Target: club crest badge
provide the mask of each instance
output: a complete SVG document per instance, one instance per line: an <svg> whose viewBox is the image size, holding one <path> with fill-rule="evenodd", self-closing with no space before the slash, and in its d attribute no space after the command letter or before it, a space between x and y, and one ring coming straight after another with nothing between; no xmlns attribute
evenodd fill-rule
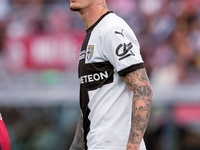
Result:
<svg viewBox="0 0 200 150"><path fill-rule="evenodd" d="M94 45L89 45L87 49L87 55L86 53L87 57L87 60L90 60L92 58L94 51Z"/></svg>

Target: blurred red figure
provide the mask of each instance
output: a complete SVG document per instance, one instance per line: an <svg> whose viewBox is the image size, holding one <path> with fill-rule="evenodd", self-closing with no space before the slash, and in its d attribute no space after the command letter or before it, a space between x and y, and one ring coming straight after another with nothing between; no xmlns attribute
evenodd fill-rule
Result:
<svg viewBox="0 0 200 150"><path fill-rule="evenodd" d="M10 142L8 133L6 127L2 118L1 113L0 112L0 150L10 150Z"/></svg>

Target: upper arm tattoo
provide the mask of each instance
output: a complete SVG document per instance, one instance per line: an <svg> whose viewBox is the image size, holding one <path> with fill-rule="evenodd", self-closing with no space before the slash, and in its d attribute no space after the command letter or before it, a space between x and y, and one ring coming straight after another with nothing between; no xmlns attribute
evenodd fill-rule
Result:
<svg viewBox="0 0 200 150"><path fill-rule="evenodd" d="M152 92L149 81L148 77L144 68L143 69L139 69L135 71L129 73L123 77L123 79L131 90L133 91L135 96L144 97L152 96Z"/></svg>
<svg viewBox="0 0 200 150"><path fill-rule="evenodd" d="M152 98L152 94L153 94L147 75L145 69L143 68L144 69L139 69L132 72L131 72L122 78L126 83L128 87L132 90L134 94L133 98L132 109L132 122L131 129L129 137L129 142L133 144L140 144L142 138L146 129L149 120L150 114L151 104Z"/></svg>
<svg viewBox="0 0 200 150"><path fill-rule="evenodd" d="M143 81L149 81L145 70L143 67L143 69L139 69L129 73L124 76L123 77L124 81L129 85L133 85L136 81L136 80Z"/></svg>

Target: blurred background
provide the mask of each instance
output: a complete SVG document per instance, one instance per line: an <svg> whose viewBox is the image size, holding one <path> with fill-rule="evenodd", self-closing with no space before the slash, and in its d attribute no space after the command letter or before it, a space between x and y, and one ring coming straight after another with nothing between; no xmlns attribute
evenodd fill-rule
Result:
<svg viewBox="0 0 200 150"><path fill-rule="evenodd" d="M73 138L78 119L80 114L78 98L79 98L79 85L77 71L79 50L83 39L85 35L85 27L78 13L69 11L69 1L65 0L0 0L0 109L9 133L11 144L11 150L68 150ZM200 0L107 0L109 9L125 19L134 31L141 45L141 51L154 93L151 117L145 136L146 145L148 150L200 150Z"/></svg>

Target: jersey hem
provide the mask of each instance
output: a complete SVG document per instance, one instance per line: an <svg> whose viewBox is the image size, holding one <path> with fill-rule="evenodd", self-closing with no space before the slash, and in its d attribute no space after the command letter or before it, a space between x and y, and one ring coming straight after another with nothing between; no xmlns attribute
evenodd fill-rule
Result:
<svg viewBox="0 0 200 150"><path fill-rule="evenodd" d="M120 71L118 71L119 76L123 76L126 75L126 74L131 72L132 71L136 71L134 70L140 69L145 67L144 64L145 63L141 63L133 65L132 65Z"/></svg>

